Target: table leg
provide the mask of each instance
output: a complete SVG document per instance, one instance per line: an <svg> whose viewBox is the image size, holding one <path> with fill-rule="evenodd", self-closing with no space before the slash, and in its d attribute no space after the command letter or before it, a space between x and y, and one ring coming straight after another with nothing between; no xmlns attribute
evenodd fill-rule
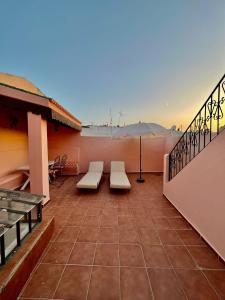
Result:
<svg viewBox="0 0 225 300"><path fill-rule="evenodd" d="M16 224L17 239L17 246L20 246L21 244L20 229L20 222L19 220Z"/></svg>
<svg viewBox="0 0 225 300"><path fill-rule="evenodd" d="M5 244L4 235L0 237L0 241L1 253L1 265L4 265L5 263Z"/></svg>
<svg viewBox="0 0 225 300"><path fill-rule="evenodd" d="M32 211L28 212L28 220L29 232L33 231L32 230L32 219L31 212Z"/></svg>

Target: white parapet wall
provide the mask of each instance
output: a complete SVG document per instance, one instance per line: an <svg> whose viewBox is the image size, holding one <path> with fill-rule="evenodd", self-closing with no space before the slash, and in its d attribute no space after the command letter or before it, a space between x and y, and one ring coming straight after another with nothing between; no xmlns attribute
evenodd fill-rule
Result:
<svg viewBox="0 0 225 300"><path fill-rule="evenodd" d="M164 176L163 193L167 198L179 211L199 233L218 254L225 261L225 129L204 149L186 166L171 180L168 182L169 162L167 153L164 158Z"/></svg>

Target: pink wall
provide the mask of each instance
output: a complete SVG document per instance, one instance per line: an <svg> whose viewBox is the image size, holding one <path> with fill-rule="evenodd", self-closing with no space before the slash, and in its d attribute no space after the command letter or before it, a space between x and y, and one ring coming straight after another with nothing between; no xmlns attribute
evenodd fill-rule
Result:
<svg viewBox="0 0 225 300"><path fill-rule="evenodd" d="M19 172L14 171L19 167L28 163L28 148L27 125L27 118L25 113L20 112L7 109L0 106L0 169L0 186L2 187L15 188L19 186L22 181L23 175ZM14 128L10 128L10 122L15 115L18 119L18 125Z"/></svg>
<svg viewBox="0 0 225 300"><path fill-rule="evenodd" d="M105 164L104 172L109 172L109 165L111 160L123 160L126 164L126 168L128 172L139 172L139 139L114 139L106 137L81 137L80 134L72 129L60 126L58 131L54 131L54 124L48 124L48 137L49 159L53 159L58 154L68 153L70 159L78 161L80 166L80 171L83 173L87 171L89 161L96 160L103 160ZM167 137L169 138L161 137L157 138L143 138L142 140L143 172L163 172L163 156L174 144L177 140L177 138Z"/></svg>
<svg viewBox="0 0 225 300"><path fill-rule="evenodd" d="M92 160L103 160L105 163L105 171L109 173L110 160L121 160L125 162L127 172L135 172L139 171L139 139L114 139L110 138L94 137L82 137L80 145L81 145L80 155L81 159L81 170L86 171L88 166L88 162ZM142 139L142 166L143 172L162 172L163 166L164 144L164 138L156 138L152 139Z"/></svg>
<svg viewBox="0 0 225 300"><path fill-rule="evenodd" d="M218 136L176 176L169 182L167 182L168 174L168 155L165 159L164 188L164 194L168 199L182 214L203 237L220 256L225 260L225 130Z"/></svg>

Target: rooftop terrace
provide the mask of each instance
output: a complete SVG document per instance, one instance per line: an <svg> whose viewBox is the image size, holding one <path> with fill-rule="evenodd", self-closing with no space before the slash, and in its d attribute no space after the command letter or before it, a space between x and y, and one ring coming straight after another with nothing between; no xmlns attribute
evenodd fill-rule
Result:
<svg viewBox="0 0 225 300"><path fill-rule="evenodd" d="M129 193L121 192L110 192L108 178L105 174L98 192L80 192L75 189L75 182L81 177L60 177L51 184L51 201L44 209L44 218L55 216L55 229L53 237L32 274L21 294L19 299L127 299L131 299L222 299L225 294L225 265L189 224L162 194L162 175L145 174L146 183L139 185L136 181L136 175L130 173L129 178L133 188Z"/></svg>

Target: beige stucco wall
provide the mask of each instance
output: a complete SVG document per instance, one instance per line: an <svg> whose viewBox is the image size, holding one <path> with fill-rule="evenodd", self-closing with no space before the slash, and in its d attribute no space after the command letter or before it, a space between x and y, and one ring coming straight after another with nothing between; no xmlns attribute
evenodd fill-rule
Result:
<svg viewBox="0 0 225 300"><path fill-rule="evenodd" d="M167 155L165 158L164 171L164 194L168 199L182 214L202 236L221 257L225 260L225 188L225 130L218 136L178 174L171 181L167 182L168 174L168 159Z"/></svg>

